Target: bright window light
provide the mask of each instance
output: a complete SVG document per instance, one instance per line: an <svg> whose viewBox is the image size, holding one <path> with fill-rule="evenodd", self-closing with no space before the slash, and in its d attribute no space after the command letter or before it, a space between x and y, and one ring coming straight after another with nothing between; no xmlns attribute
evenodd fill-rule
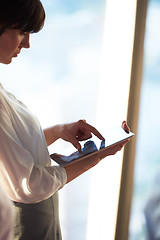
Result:
<svg viewBox="0 0 160 240"><path fill-rule="evenodd" d="M136 4L136 0L108 0L106 7L106 14L104 35L101 70L99 90L99 97L97 107L97 121L98 129L102 130L110 128L121 124L122 121L126 119L127 111L128 97L130 81L131 65L133 45L135 22ZM122 161L122 156L123 152L121 151L114 156L109 157L102 161L96 169L93 169L92 174L90 194L89 211L88 215L87 240L95 240L114 239L117 211Z"/></svg>

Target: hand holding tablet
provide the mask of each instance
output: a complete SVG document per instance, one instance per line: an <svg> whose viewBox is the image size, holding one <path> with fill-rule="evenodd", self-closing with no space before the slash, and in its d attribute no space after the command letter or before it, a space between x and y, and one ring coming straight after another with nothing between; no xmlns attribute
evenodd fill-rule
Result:
<svg viewBox="0 0 160 240"><path fill-rule="evenodd" d="M95 154L100 156L100 158L103 158L103 153L105 154L107 150L109 151L113 150L113 146L116 152L122 148L123 146L128 140L129 139L134 136L134 133L130 132L127 127L125 130L125 122L123 122L121 127L116 127L105 132L103 135L105 138L105 140L100 141L97 137L93 136L90 140L84 141L84 145L82 149L81 148L81 152L77 151L67 156L55 153L51 155L51 158L56 162L61 165L65 166L66 165L71 164L76 161L80 161L83 160L89 156L94 156ZM115 153L110 153L113 154Z"/></svg>

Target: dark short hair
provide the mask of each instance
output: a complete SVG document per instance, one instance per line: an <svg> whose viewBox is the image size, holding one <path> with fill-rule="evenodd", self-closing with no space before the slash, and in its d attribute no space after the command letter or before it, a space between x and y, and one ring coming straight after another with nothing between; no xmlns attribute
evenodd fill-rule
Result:
<svg viewBox="0 0 160 240"><path fill-rule="evenodd" d="M45 13L44 9L40 0L0 0L0 34L1 34L8 28L19 29L23 32L27 32L34 33L40 31L44 24L45 17Z"/></svg>

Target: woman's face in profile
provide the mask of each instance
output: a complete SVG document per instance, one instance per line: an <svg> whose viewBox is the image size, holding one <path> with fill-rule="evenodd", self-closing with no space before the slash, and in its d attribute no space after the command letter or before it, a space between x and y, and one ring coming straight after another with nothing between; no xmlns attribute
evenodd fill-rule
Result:
<svg viewBox="0 0 160 240"><path fill-rule="evenodd" d="M6 29L0 36L0 63L8 64L12 62L12 58L17 56L20 52L22 48L29 48L30 46L29 40L30 36L30 33L22 32L21 30L17 29Z"/></svg>

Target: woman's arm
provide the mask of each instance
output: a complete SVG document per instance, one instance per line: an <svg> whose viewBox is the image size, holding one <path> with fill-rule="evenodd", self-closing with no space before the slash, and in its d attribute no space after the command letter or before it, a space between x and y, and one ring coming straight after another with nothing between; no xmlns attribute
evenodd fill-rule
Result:
<svg viewBox="0 0 160 240"><path fill-rule="evenodd" d="M46 141L48 146L60 138L71 143L79 151L81 151L81 146L79 142L79 141L86 140L92 137L92 133L93 134L99 138L100 140L104 140L104 138L98 131L98 130L89 124L84 120L79 120L79 121L71 123L55 125L55 126L45 129L44 128L44 133Z"/></svg>
<svg viewBox="0 0 160 240"><path fill-rule="evenodd" d="M13 203L9 200L5 193L3 192L1 188L0 189L0 224L0 240L13 240L14 225L15 219L15 211Z"/></svg>
<svg viewBox="0 0 160 240"><path fill-rule="evenodd" d="M99 139L104 140L103 136L92 126L88 124L85 120L78 120L80 121L68 124L57 125L44 131L46 138L47 143L50 144L52 143L59 138L63 138L62 139L71 143L79 150L77 151L81 151L81 146L79 142L80 141L89 139L92 135L92 133L99 138ZM90 156L84 160L72 163L71 165L68 165L64 167L66 171L67 175L67 183L71 181L94 166L99 163L102 159L110 155L112 155L121 150L122 148L129 140L124 140L124 141L104 151L99 155ZM123 121L122 126L125 131L129 132L130 130L126 122L127 121Z"/></svg>
<svg viewBox="0 0 160 240"><path fill-rule="evenodd" d="M118 151L120 151L125 144L129 142L129 139L125 140L124 140L122 144L122 142L118 144L117 145L105 150L106 151L102 151L101 156L100 153L96 155L92 156L90 156L81 161L74 162L70 165L67 165L63 167L65 168L67 175L67 183L68 183L73 180L77 177L79 176L96 165L103 159L108 156L113 155Z"/></svg>
<svg viewBox="0 0 160 240"><path fill-rule="evenodd" d="M58 125L57 125L44 129L43 130L47 145L48 146L52 144L54 142L60 138L59 133L61 132L61 128L64 126L60 124Z"/></svg>

